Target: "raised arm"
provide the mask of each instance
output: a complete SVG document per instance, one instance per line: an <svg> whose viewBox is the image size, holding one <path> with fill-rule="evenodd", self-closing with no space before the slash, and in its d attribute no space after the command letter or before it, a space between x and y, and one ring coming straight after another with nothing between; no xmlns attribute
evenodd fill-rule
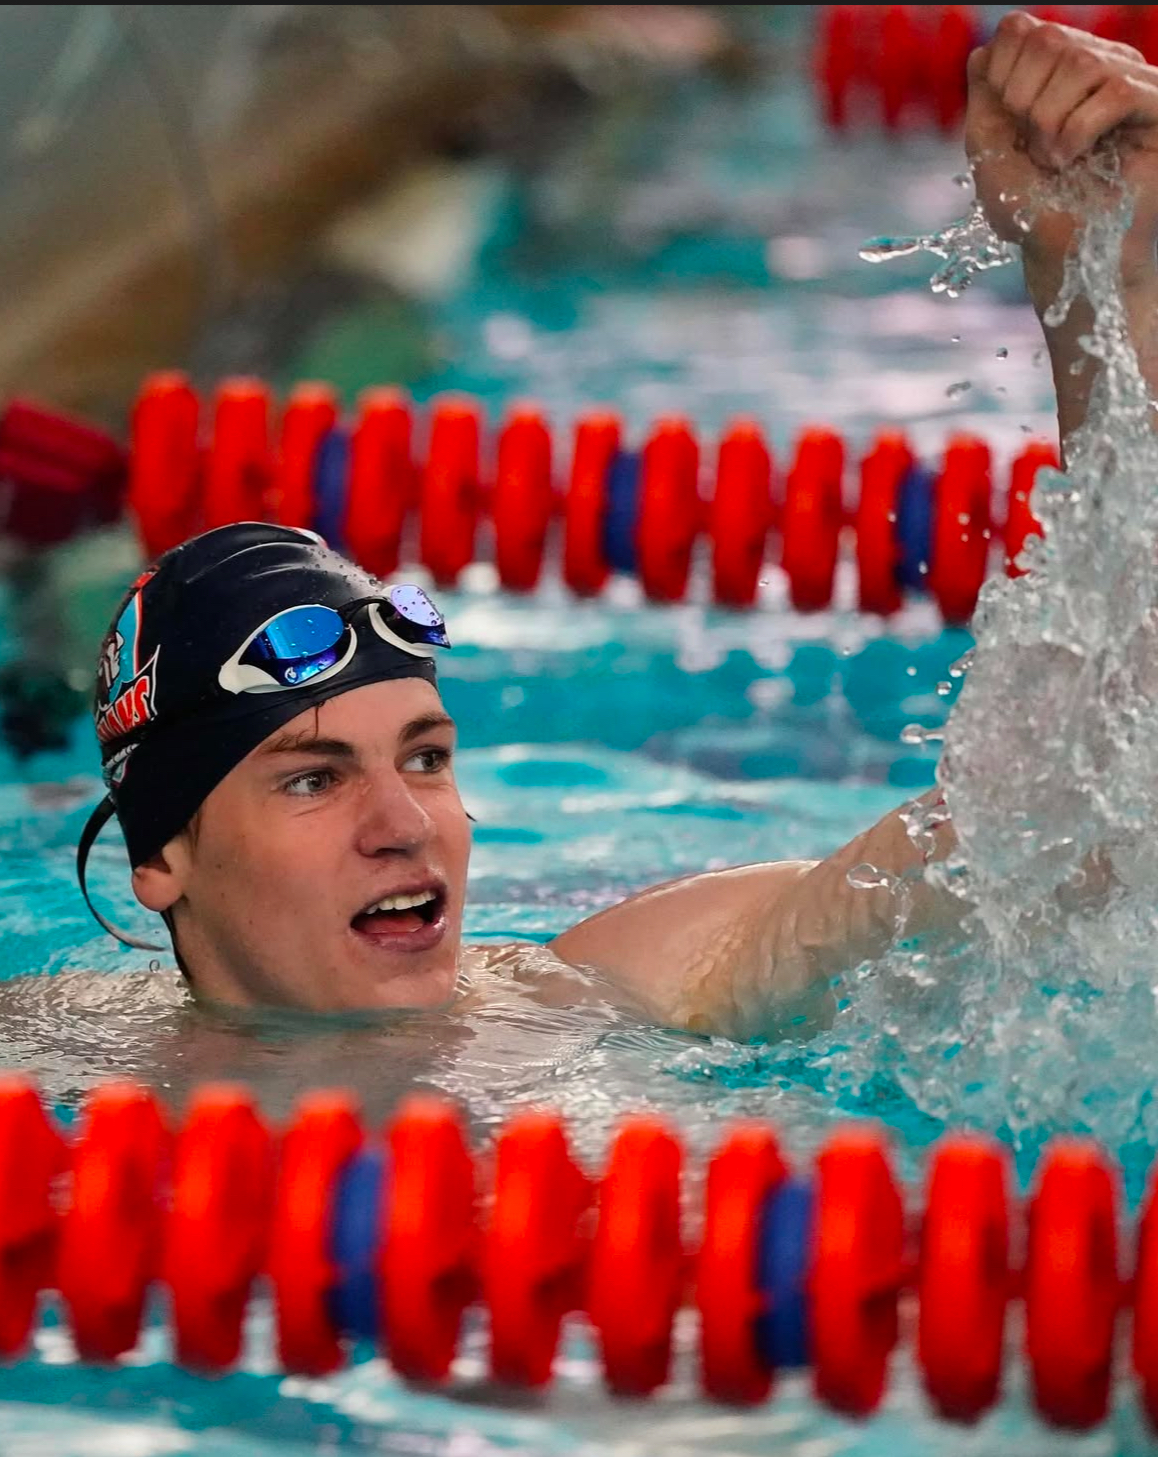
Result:
<svg viewBox="0 0 1158 1457"><path fill-rule="evenodd" d="M1042 194L1057 196L1060 174L1079 165L1107 135L1117 139L1121 179L1132 196L1133 219L1122 243L1122 294L1129 332L1151 393L1158 394L1158 267L1154 253L1158 232L1158 71L1133 49L1016 11L1002 18L991 42L970 57L966 145L979 198L993 227L1003 238L1021 244L1027 288L1039 318L1045 314L1062 287L1065 259L1079 221L1072 213L1043 208ZM1097 369L1079 342L1092 323L1088 302L1079 298L1059 327L1043 326L1053 371L1062 446L1084 419ZM1079 188L1090 206L1113 204L1113 188L1100 187L1087 169Z"/></svg>

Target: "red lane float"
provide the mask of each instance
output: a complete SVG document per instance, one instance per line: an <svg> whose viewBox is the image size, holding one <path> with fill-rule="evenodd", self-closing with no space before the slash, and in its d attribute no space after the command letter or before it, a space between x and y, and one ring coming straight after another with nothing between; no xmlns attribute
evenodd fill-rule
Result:
<svg viewBox="0 0 1158 1457"><path fill-rule="evenodd" d="M836 433L825 428L805 429L798 443L795 459L788 475L782 521L782 566L788 578L791 604L799 611L817 611L830 605L844 513L842 493L844 443Z"/></svg>
<svg viewBox="0 0 1158 1457"><path fill-rule="evenodd" d="M351 556L363 569L377 576L388 576L398 568L407 516L418 503L418 484L412 457L412 412L403 392L385 387L364 391L359 398L356 422L351 435L348 489L344 537Z"/></svg>
<svg viewBox="0 0 1158 1457"><path fill-rule="evenodd" d="M137 1343L147 1287L158 1271L162 1224L158 1193L169 1140L154 1096L130 1084L110 1084L97 1091L89 1101L84 1132L73 1152L70 1201L61 1223L57 1284L68 1311L76 1349L83 1360L110 1361L130 1350Z"/></svg>
<svg viewBox="0 0 1158 1457"><path fill-rule="evenodd" d="M606 481L611 462L620 449L622 428L619 417L611 412L601 411L586 414L576 422L571 476L564 509L565 518L563 568L564 581L579 596L593 595L601 591L610 575L603 548L603 529L606 506Z"/></svg>
<svg viewBox="0 0 1158 1457"><path fill-rule="evenodd" d="M1004 535L1006 572L1011 578L1025 575L1025 569L1016 564L1029 535L1043 535L1042 527L1030 508L1030 498L1038 470L1044 466L1056 469L1061 468L1057 448L1047 442L1033 442L1012 462L1007 517Z"/></svg>
<svg viewBox="0 0 1158 1457"><path fill-rule="evenodd" d="M879 433L861 465L860 493L855 518L856 548L860 610L888 616L902 606L902 594L896 575L900 554L894 531L898 493L901 483L914 461L913 453L904 435L896 430Z"/></svg>
<svg viewBox="0 0 1158 1457"><path fill-rule="evenodd" d="M482 1293L490 1315L492 1376L498 1381L535 1387L549 1381L563 1316L580 1306L587 1239L579 1224L591 1201L591 1185L570 1156L561 1119L554 1115L528 1112L513 1119L498 1138L493 1206L482 1249Z"/></svg>
<svg viewBox="0 0 1158 1457"><path fill-rule="evenodd" d="M489 502L480 484L481 412L472 401L442 400L432 411L426 462L414 464L412 407L402 392L382 389L364 393L351 428L343 523L346 551L366 570L380 577L397 571L412 548L439 582L450 586L474 557L477 529L488 507L494 525L494 558L501 584L512 590L531 591L542 574L549 523L556 504L551 478L552 432L544 414L530 406L514 409L498 434L495 479ZM654 424L641 447L637 517L618 525L631 533L642 590L652 601L680 601L687 593L695 543L702 527L710 534L712 597L722 606L743 607L756 601L772 528L780 528L779 557L794 608L816 611L830 605L846 516L843 495L845 443L834 431L819 426L803 431L796 444L781 506L773 500L771 455L758 424L732 421L718 441L715 488L707 502L699 493L699 448L689 422L673 417ZM134 418L133 502L146 543L172 545L184 530L224 517L258 515L270 401L248 381L227 381L219 392L216 419L223 439L208 443L204 489L218 504L197 495L197 399L179 375L148 381ZM934 490L928 588L949 623L967 623L992 556L991 535L1003 537L1008 572L1029 534L1040 529L1027 502L1039 466L1057 463L1056 450L1040 443L1027 446L1013 463L1005 521L992 520L990 451L983 441L964 435L950 439ZM859 609L888 616L902 606L896 521L898 492L916 458L901 431L880 431L859 463L860 495L848 518L857 559ZM618 416L594 411L576 421L569 486L562 497L562 576L576 595L596 594L610 575L605 552L609 473L624 442ZM284 415L275 486L262 499L287 521L302 525L314 519L318 443L337 422L332 392L313 384L294 391ZM417 544L406 539L411 512L420 512ZM181 487L168 504L164 485L171 475Z"/></svg>
<svg viewBox="0 0 1158 1457"><path fill-rule="evenodd" d="M4 481L3 531L27 547L42 548L56 545L81 531L113 522L120 513L127 467L124 450L108 435L92 425L25 399L11 399L0 414L0 479Z"/></svg>
<svg viewBox="0 0 1158 1457"><path fill-rule="evenodd" d="M295 386L290 394L282 417L279 443L274 463L269 508L272 519L285 526L311 528L314 517L314 473L317 451L323 437L335 426L338 416L336 392L326 383L304 382Z"/></svg>
<svg viewBox="0 0 1158 1457"><path fill-rule="evenodd" d="M1142 52L1145 60L1152 65L1158 63L1158 8L1151 5L1115 5L1098 8L1090 28L1092 32L1104 38L1133 46Z"/></svg>
<svg viewBox="0 0 1158 1457"><path fill-rule="evenodd" d="M866 1416L878 1406L885 1389L888 1360L898 1336L898 1300L904 1277L904 1219L900 1195L890 1170L884 1141L878 1133L856 1129L831 1138L817 1161L818 1189L812 1274L812 1337L816 1395L836 1409L857 1416Z"/></svg>
<svg viewBox="0 0 1158 1457"><path fill-rule="evenodd" d="M476 531L481 499L479 468L480 438L480 411L473 402L465 400L443 400L434 405L421 501L420 558L440 586L453 586L462 570L473 561Z"/></svg>
<svg viewBox="0 0 1158 1457"><path fill-rule="evenodd" d="M499 432L492 514L495 530L495 562L502 585L510 591L531 591L538 584L554 502L551 475L551 436L543 413L531 405L514 409Z"/></svg>
<svg viewBox="0 0 1158 1457"><path fill-rule="evenodd" d="M238 521L267 519L272 475L270 440L272 397L268 386L257 379L229 379L220 385L215 396L212 435L207 449L202 497L203 523L206 530Z"/></svg>
<svg viewBox="0 0 1158 1457"><path fill-rule="evenodd" d="M863 17L862 7L843 4L824 6L820 14L816 64L817 82L822 104L822 114L827 125L834 130L843 130L849 122L850 100L853 87L861 73L857 26L858 19Z"/></svg>
<svg viewBox="0 0 1158 1457"><path fill-rule="evenodd" d="M936 488L929 585L947 623L964 624L972 616L987 568L990 551L990 454L988 446L976 437L961 435L950 440Z"/></svg>
<svg viewBox="0 0 1158 1457"><path fill-rule="evenodd" d="M679 416L658 420L644 445L641 458L636 544L639 579L646 595L655 602L681 601L686 593L693 546L700 527L702 511L698 488L699 449L689 423Z"/></svg>
<svg viewBox="0 0 1158 1457"><path fill-rule="evenodd" d="M176 1145L171 1206L166 1224L165 1279L170 1291L177 1359L182 1365L213 1371L234 1364L240 1351L243 1317L253 1281L263 1267L272 1215L274 1151L272 1138L246 1091L223 1086L203 1089L192 1101Z"/></svg>
<svg viewBox="0 0 1158 1457"><path fill-rule="evenodd" d="M1152 1175L1140 1218L1133 1286L1133 1324L1131 1346L1131 1361L1137 1379L1141 1404L1153 1429L1158 1429L1158 1178Z"/></svg>
<svg viewBox="0 0 1158 1457"><path fill-rule="evenodd" d="M457 1112L435 1097L409 1098L387 1129L390 1157L384 1193L345 1174L366 1148L356 1106L346 1093L306 1094L277 1145L245 1091L212 1085L193 1095L179 1129L174 1154L154 1095L130 1084L112 1084L90 1095L76 1142L64 1140L27 1081L11 1077L0 1082L0 1337L4 1355L21 1354L40 1290L57 1288L81 1359L112 1361L135 1345L149 1288L158 1280L167 1285L178 1361L215 1373L236 1360L246 1294L263 1261L273 1287L279 1356L286 1369L315 1374L331 1370L366 1329L368 1315L344 1308L335 1237L355 1220L361 1266L375 1266L382 1342L396 1368L410 1380L440 1380L451 1367L464 1310L481 1295L490 1311L492 1372L506 1383L539 1387L548 1379L563 1318L587 1310L613 1391L641 1396L668 1379L673 1321L684 1291L679 1141L654 1117L629 1118L618 1130L593 1210L593 1183L570 1154L563 1124L553 1113L520 1114L499 1136L494 1156L480 1159L492 1190L485 1216L475 1202L474 1165ZM979 1135L948 1136L933 1154L913 1261L907 1257L903 1204L881 1132L859 1125L828 1136L802 1193L812 1213L805 1225L768 1219L786 1170L772 1131L761 1124L742 1124L729 1132L709 1163L694 1289L704 1387L712 1399L741 1404L764 1399L773 1379L770 1350L813 1365L817 1397L847 1414L866 1417L881 1400L903 1297L933 1408L949 1420L974 1421L998 1398L1006 1306L1020 1297L1035 1404L1048 1423L1085 1430L1107 1415L1117 1315L1133 1303L1132 1359L1144 1412L1158 1426L1158 1261L1153 1184L1143 1209L1133 1283L1118 1278L1116 1174L1090 1140L1059 1139L1047 1152L1027 1211L1011 1208L1006 1154ZM765 1340L769 1303L800 1290L804 1305L780 1313L803 1324L796 1336Z"/></svg>
<svg viewBox="0 0 1158 1457"><path fill-rule="evenodd" d="M835 5L820 7L813 72L822 116L830 128L841 131L879 121L891 132L930 121L945 131L959 123L964 113L968 54L987 37L981 8L961 5L910 5L864 6ZM1041 20L1076 28L1138 48L1151 65L1158 61L1158 6L1071 6L1033 6L1032 13Z"/></svg>
<svg viewBox="0 0 1158 1457"><path fill-rule="evenodd" d="M59 1132L48 1119L34 1089L21 1079L7 1078L0 1081L0 1239L0 1357L13 1358L23 1351L34 1321L39 1293L52 1283L57 1251L58 1220L52 1197L53 1181L66 1169L67 1148Z"/></svg>
<svg viewBox="0 0 1158 1457"><path fill-rule="evenodd" d="M938 6L933 43L925 49L921 62L926 68L934 122L943 131L950 131L963 119L967 100L967 70L968 56L980 40L972 7L958 5Z"/></svg>
<svg viewBox="0 0 1158 1457"><path fill-rule="evenodd" d="M773 524L772 457L759 426L753 421L739 420L728 426L718 446L716 484L709 511L709 529L712 541L713 597L721 606L748 607L755 601L769 530Z"/></svg>
<svg viewBox="0 0 1158 1457"><path fill-rule="evenodd" d="M391 1189L380 1262L387 1349L392 1365L403 1375L416 1380L439 1380L447 1374L454 1356L463 1313L477 1291L477 1268L473 1165L457 1117L445 1103L433 1098L411 1098L390 1127L388 1139L392 1162Z"/></svg>
<svg viewBox="0 0 1158 1457"><path fill-rule="evenodd" d="M964 111L968 54L983 38L979 12L973 7L956 5L934 6L904 5L876 6L823 6L819 17L814 68L822 115L828 127L840 131L869 122L881 122L890 132L920 124L927 119L945 131L960 121Z"/></svg>
<svg viewBox="0 0 1158 1457"><path fill-rule="evenodd" d="M1117 1267L1116 1194L1114 1175L1099 1149L1088 1140L1058 1140L1047 1154L1028 1217L1029 1237L1025 1275L1025 1336L1036 1407L1047 1420L1064 1427L1087 1429L1105 1419L1109 1398L1114 1330L1122 1296Z"/></svg>
<svg viewBox="0 0 1158 1457"><path fill-rule="evenodd" d="M988 1140L974 1135L959 1135L942 1142L931 1164L922 1228L918 1294L918 1356L930 1398L942 1417L972 1422L998 1399L1007 1307L1010 1292L1009 1209L1007 1160Z"/></svg>
<svg viewBox="0 0 1158 1457"><path fill-rule="evenodd" d="M605 1378L610 1389L620 1395L645 1396L667 1382L671 1357L672 1326L682 1293L684 1258L680 1230L680 1174L682 1154L678 1139L657 1119L639 1116L627 1120L617 1134L599 1191L599 1216L590 1256L587 1313L598 1334Z"/></svg>
<svg viewBox="0 0 1158 1457"><path fill-rule="evenodd" d="M783 1180L788 1172L771 1131L758 1124L736 1128L713 1157L708 1168L704 1233L697 1266L695 1298L701 1321L701 1375L705 1393L718 1400L746 1405L766 1399L773 1378L757 1347L754 1322L763 1309L763 1297L757 1286L754 1233L766 1199Z"/></svg>
<svg viewBox="0 0 1158 1457"><path fill-rule="evenodd" d="M146 556L151 559L181 543L199 529L201 504L199 497L201 461L198 440L199 400L186 376L176 371L151 375L141 389L131 415L128 500Z"/></svg>
<svg viewBox="0 0 1158 1457"><path fill-rule="evenodd" d="M908 108L924 101L924 83L927 73L914 15L915 7L900 5L885 6L879 20L880 44L877 79L879 87L882 119L886 128L895 131L899 129Z"/></svg>
<svg viewBox="0 0 1158 1457"><path fill-rule="evenodd" d="M304 1099L282 1142L274 1201L268 1271L274 1289L279 1360L288 1371L315 1376L325 1375L342 1364L342 1347L327 1306L327 1295L336 1280L329 1249L330 1199L339 1172L365 1141L356 1104L347 1094L317 1092Z"/></svg>

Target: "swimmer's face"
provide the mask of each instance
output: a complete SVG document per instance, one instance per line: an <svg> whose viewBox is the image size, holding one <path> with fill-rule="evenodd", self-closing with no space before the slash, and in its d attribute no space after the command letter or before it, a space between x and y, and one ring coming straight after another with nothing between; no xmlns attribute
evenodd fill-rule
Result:
<svg viewBox="0 0 1158 1457"><path fill-rule="evenodd" d="M207 797L195 828L169 843L158 858L134 872L134 887L143 904L173 913L176 938L196 992L211 999L235 1005L278 1005L325 1011L441 1006L451 998L456 980L471 833L452 772L454 729L433 686L422 679L401 679L356 688L303 713L248 754ZM382 901L392 908L372 911Z"/></svg>

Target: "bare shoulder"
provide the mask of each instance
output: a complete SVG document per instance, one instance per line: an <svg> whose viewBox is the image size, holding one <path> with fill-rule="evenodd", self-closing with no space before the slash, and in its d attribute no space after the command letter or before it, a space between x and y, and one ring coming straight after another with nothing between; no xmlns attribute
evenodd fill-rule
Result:
<svg viewBox="0 0 1158 1457"><path fill-rule="evenodd" d="M503 989L514 989L544 1006L573 1007L580 1004L597 1005L635 1006L634 1002L628 1003L620 989L609 983L596 968L573 964L559 957L550 945L528 942L505 942L494 945L466 947L463 960L468 1002L477 1002L502 994Z"/></svg>
<svg viewBox="0 0 1158 1457"><path fill-rule="evenodd" d="M566 962L611 967L649 947L656 951L673 939L735 943L762 922L776 901L816 865L814 860L749 864L696 874L652 886L590 917L556 937L550 948Z"/></svg>

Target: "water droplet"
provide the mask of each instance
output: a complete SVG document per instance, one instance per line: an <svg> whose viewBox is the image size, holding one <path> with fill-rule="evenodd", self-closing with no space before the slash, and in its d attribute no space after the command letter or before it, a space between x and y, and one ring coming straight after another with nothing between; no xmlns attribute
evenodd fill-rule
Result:
<svg viewBox="0 0 1158 1457"><path fill-rule="evenodd" d="M958 398L967 392L972 389L972 382L968 380L961 380L951 384L946 388L945 394L947 398L952 399Z"/></svg>
<svg viewBox="0 0 1158 1457"><path fill-rule="evenodd" d="M1040 367L1046 356L1046 351L1044 346L1035 350L1032 356L1032 363L1033 367Z"/></svg>
<svg viewBox="0 0 1158 1457"><path fill-rule="evenodd" d="M952 683L948 681L943 680L936 683L936 691L939 696L946 697L952 693L953 689Z"/></svg>
<svg viewBox="0 0 1158 1457"><path fill-rule="evenodd" d="M897 877L868 862L861 862L849 869L846 876L848 885L857 889L869 889L884 888L894 890L898 882Z"/></svg>
<svg viewBox="0 0 1158 1457"><path fill-rule="evenodd" d="M917 669L915 665L908 665L905 671L907 675L911 677L915 677L917 673Z"/></svg>
<svg viewBox="0 0 1158 1457"><path fill-rule="evenodd" d="M997 348L995 357L1000 360L1004 360L1008 358L1009 354L1008 348L1004 346Z"/></svg>
<svg viewBox="0 0 1158 1457"><path fill-rule="evenodd" d="M910 746L923 746L926 741L926 729L920 724L908 724L902 730L900 736L901 743Z"/></svg>
<svg viewBox="0 0 1158 1457"><path fill-rule="evenodd" d="M954 344L959 344L961 341L961 337L959 334L955 334L950 337L950 342Z"/></svg>
<svg viewBox="0 0 1158 1457"><path fill-rule="evenodd" d="M968 172L962 172L954 176L952 180L955 185L963 189L967 189L973 185L973 180L972 175Z"/></svg>
<svg viewBox="0 0 1158 1457"><path fill-rule="evenodd" d="M864 262L879 263L902 257L909 256L922 250L925 240L914 236L895 238L884 236L867 240L859 250L859 256Z"/></svg>

